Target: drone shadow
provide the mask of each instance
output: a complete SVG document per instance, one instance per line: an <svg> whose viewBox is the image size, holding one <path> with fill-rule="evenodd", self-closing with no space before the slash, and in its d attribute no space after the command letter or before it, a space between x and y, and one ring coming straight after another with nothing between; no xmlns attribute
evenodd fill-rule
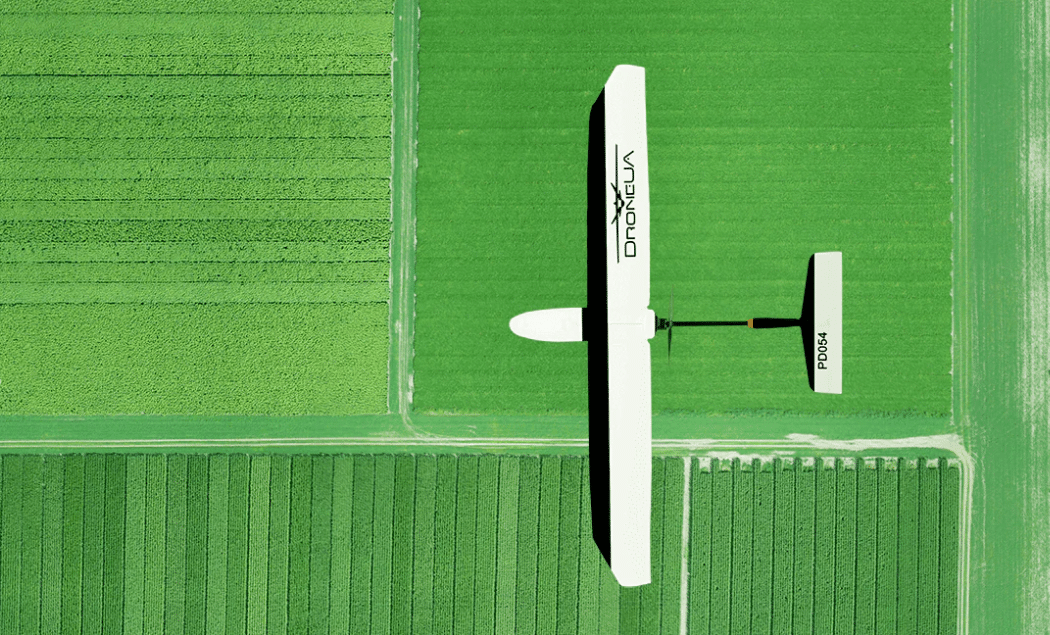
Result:
<svg viewBox="0 0 1050 635"><path fill-rule="evenodd" d="M609 416L608 337L608 307L606 245L607 220L605 216L607 186L605 182L605 95L603 89L590 111L587 170L587 306L583 311L583 335L588 344L589 451L592 524L594 540L606 561L611 567L610 490Z"/></svg>
<svg viewBox="0 0 1050 635"><path fill-rule="evenodd" d="M809 259L802 311L800 319L801 331L810 389L815 390L815 374L813 354L814 350L813 330L814 324L814 289L815 255Z"/></svg>

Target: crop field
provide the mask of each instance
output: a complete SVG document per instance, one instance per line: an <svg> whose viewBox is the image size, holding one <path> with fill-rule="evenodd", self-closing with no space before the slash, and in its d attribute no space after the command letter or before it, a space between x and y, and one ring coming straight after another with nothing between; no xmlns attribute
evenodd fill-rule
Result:
<svg viewBox="0 0 1050 635"><path fill-rule="evenodd" d="M274 6L250 0L236 4L102 3L87 0L73 3L33 3L31 12L6 3L0 19L0 328L5 345L0 361L0 414L352 414L386 412L390 218L391 38L390 2L307 2L295 13L273 14Z"/></svg>
<svg viewBox="0 0 1050 635"><path fill-rule="evenodd" d="M666 318L672 292L678 320L745 320L752 317L798 317L809 255L817 251L843 251L843 395L811 395L797 331L755 331L739 328L677 330L670 362L663 332L653 338L653 412L885 413L947 416L951 409L952 7L948 0L860 5L827 0L768 5L751 3L649 4L640 12L632 2L421 3L416 275L417 302L413 406L418 412L478 414L586 413L586 344L554 345L520 339L508 330L509 318L526 310L587 305L585 247L587 121L590 107L616 64L645 66L651 197L652 285L650 308Z"/></svg>
<svg viewBox="0 0 1050 635"><path fill-rule="evenodd" d="M0 624L11 633L347 633L1050 633L1049 267L1047 9L1044 4L930 0L860 5L830 0L695 5L610 3L251 0L216 2L41 0L0 6ZM589 109L615 64L646 67L652 211L652 310L684 321L797 316L810 253L843 251L845 367L842 396L810 394L797 331L677 330L670 361L663 333L653 339L653 584L620 589L590 539L585 345L525 341L508 331L513 314L546 307L585 306L586 121Z"/></svg>
<svg viewBox="0 0 1050 635"><path fill-rule="evenodd" d="M0 614L9 632L140 632L645 633L680 633L683 618L691 632L750 633L856 632L954 633L959 469L946 462L801 458L785 462L667 458L654 461L653 584L627 589L617 586L590 537L588 462L582 457L411 455L88 455L5 455L0 503Z"/></svg>

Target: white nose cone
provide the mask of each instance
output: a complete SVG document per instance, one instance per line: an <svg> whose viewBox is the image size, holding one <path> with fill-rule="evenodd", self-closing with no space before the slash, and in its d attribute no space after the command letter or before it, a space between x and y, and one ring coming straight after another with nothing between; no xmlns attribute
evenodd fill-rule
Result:
<svg viewBox="0 0 1050 635"><path fill-rule="evenodd" d="M521 337L535 340L553 342L563 342L582 341L582 308L554 308L523 313L516 316L510 320L510 327L513 333Z"/></svg>

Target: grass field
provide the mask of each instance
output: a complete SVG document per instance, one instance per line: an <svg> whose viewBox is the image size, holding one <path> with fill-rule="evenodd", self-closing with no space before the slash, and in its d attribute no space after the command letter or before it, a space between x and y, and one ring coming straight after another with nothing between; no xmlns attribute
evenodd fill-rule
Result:
<svg viewBox="0 0 1050 635"><path fill-rule="evenodd" d="M819 0L776 5L730 2L683 8L660 2L640 9L633 3L421 3L417 279L414 408L422 413L586 413L586 345L553 345L519 339L507 327L512 315L542 307L585 306L585 172L588 110L616 64L637 64L646 68L653 243L651 308L665 317L673 286L676 318L686 320L740 320L758 316L796 317L800 310L807 258L815 251L843 251L845 365L842 396L809 394L799 334L728 329L684 330L676 336L673 361L667 363L664 334L653 339L653 411L840 413L876 412L947 415L951 407L951 3L944 0L865 5Z"/></svg>
<svg viewBox="0 0 1050 635"><path fill-rule="evenodd" d="M248 1L235 4L34 3L28 12L12 5L0 11L0 328L5 343L0 362L0 414L350 414L386 412L390 248L391 4L311 2L290 12L275 4Z"/></svg>
<svg viewBox="0 0 1050 635"><path fill-rule="evenodd" d="M786 462L667 458L654 461L653 584L626 590L617 586L590 538L588 463L583 457L411 455L91 455L4 455L0 523L0 617L9 633L123 632L544 633L680 633L683 617L690 632L739 633L873 632L954 633L959 471L947 462L800 458Z"/></svg>

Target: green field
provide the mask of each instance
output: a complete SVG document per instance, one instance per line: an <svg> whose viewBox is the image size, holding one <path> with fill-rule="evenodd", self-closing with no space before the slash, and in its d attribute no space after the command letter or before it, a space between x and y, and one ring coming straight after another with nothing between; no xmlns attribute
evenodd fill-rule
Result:
<svg viewBox="0 0 1050 635"><path fill-rule="evenodd" d="M1050 631L1048 344L1048 11L1036 2L856 6L820 0L675 8L668 5L419 3L246 0L233 5L215 2L45 0L0 6L0 601L2 632L398 632L627 632L1041 633ZM793 333L681 331L669 366L662 334L654 339L654 584L638 591L617 587L587 537L585 347L521 341L506 329L510 316L532 308L583 305L584 142L587 111L615 63L646 66L653 210L653 309L664 315L673 284L678 319L733 319L796 313L809 252L843 250L847 366L843 396L810 395Z"/></svg>
<svg viewBox="0 0 1050 635"><path fill-rule="evenodd" d="M73 5L44 3L2 9L0 32L0 328L5 345L0 361L0 414L352 414L386 412L390 247L391 3L311 3L292 13L263 2L125 5L81 1Z"/></svg>
<svg viewBox="0 0 1050 635"><path fill-rule="evenodd" d="M734 633L851 632L954 633L959 470L945 462L799 459L783 462L667 458L654 461L652 526L653 584L620 589L590 538L588 463L583 457L411 455L6 455L0 509L0 612L7 632L102 632L565 633L678 634L684 617L690 632Z"/></svg>
<svg viewBox="0 0 1050 635"><path fill-rule="evenodd" d="M741 328L684 330L676 334L673 360L667 362L665 334L653 338L653 411L949 414L951 402L952 98L951 3L945 0L867 4L807 0L770 6L734 2L685 7L660 1L641 10L631 2L421 3L414 409L423 413L586 413L586 344L554 345L517 338L507 327L512 315L537 308L586 305L585 190L587 124L590 107L616 64L645 66L652 216L652 309L666 318L672 287L677 320L739 320L763 316L796 317L800 311L808 257L813 251L843 251L844 378L842 396L809 394L798 332L756 332Z"/></svg>

